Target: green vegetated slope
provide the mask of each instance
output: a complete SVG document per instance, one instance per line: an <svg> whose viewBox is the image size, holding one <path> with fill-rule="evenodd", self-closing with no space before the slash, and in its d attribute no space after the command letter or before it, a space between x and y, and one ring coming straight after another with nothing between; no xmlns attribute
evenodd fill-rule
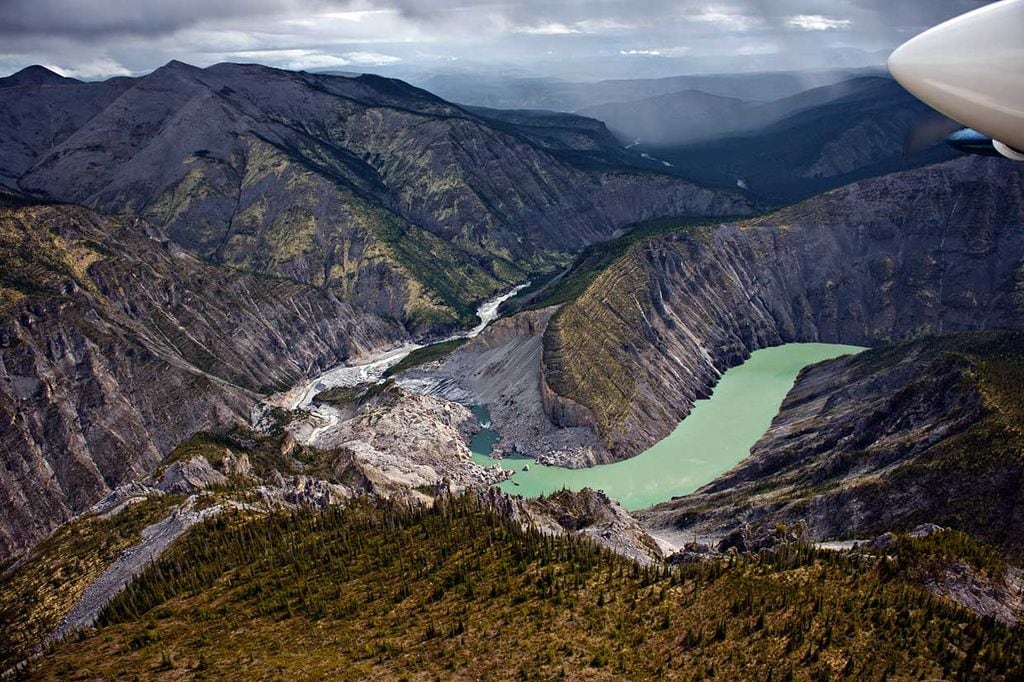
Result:
<svg viewBox="0 0 1024 682"><path fill-rule="evenodd" d="M585 540L526 531L492 512L471 496L440 502L431 509L359 503L349 508L254 517L236 513L220 517L192 530L103 611L100 628L50 651L31 666L28 678L97 679L126 676L260 679L277 677L507 679L666 677L682 679L822 679L840 677L978 677L1010 680L1024 662L1024 645L1017 631L979 619L930 595L909 577L927 573L930 563L954 551L983 568L996 559L960 535L918 541L897 560L819 552L802 545L787 545L773 552L671 569L640 567Z"/></svg>
<svg viewBox="0 0 1024 682"><path fill-rule="evenodd" d="M144 209L148 219L166 228L169 236L200 256L244 270L281 276L329 289L342 298L381 315L399 319L418 332L474 322L473 305L524 274L509 263L497 263L493 270L446 240L413 224L367 197L368 188L355 187L346 158L340 160L315 147L282 148L255 134L242 134L237 141L232 160L241 170L208 154L193 154L185 160L186 176ZM239 193L234 213L226 216L216 210L226 204L221 194L231 188ZM224 187L224 174L242 173L237 188Z"/></svg>
<svg viewBox="0 0 1024 682"><path fill-rule="evenodd" d="M457 338L432 344L415 350L393 366L387 369L384 374L385 377L395 376L409 369L438 360L447 355L466 343L467 338Z"/></svg>
<svg viewBox="0 0 1024 682"><path fill-rule="evenodd" d="M123 551L139 542L141 529L161 519L173 505L182 501L179 496L164 496L147 499L110 518L95 516L84 517L62 527L38 545L18 563L2 566L0 573L0 591L3 595L0 605L0 670L5 670L33 652L57 626L60 621L87 588Z"/></svg>
<svg viewBox="0 0 1024 682"><path fill-rule="evenodd" d="M806 522L814 537L868 537L890 530L909 530L923 523L934 523L968 532L1017 559L1024 557L1024 482L1024 332L975 332L937 336L880 348L807 368L800 376L768 433L753 449L749 459L693 495L663 503L644 513L650 522L701 532L717 532L754 519L764 523Z"/></svg>
<svg viewBox="0 0 1024 682"><path fill-rule="evenodd" d="M580 297L594 281L600 273L628 252L632 245L649 240L660 235L677 233L727 221L725 217L713 219L680 216L660 218L631 225L626 228L627 232L622 236L589 246L581 251L563 272L548 277L538 276L536 282L502 305L502 314L508 314L520 309L538 309L573 301Z"/></svg>

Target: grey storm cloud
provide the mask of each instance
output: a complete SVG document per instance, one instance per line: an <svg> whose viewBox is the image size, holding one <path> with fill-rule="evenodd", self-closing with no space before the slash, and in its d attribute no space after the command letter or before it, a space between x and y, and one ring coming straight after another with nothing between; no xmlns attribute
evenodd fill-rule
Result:
<svg viewBox="0 0 1024 682"><path fill-rule="evenodd" d="M434 25L476 21L481 12L492 12L520 22L557 22L567 26L605 21L625 26L662 25L664 21L706 16L720 10L725 15L744 16L780 23L792 16L818 15L854 21L869 20L873 25L926 26L986 3L976 0L747 0L716 2L680 2L676 0L569 0L561 3L548 0L523 0L504 2L485 0L382 0L371 7L396 9L410 19L423 21ZM58 36L91 39L128 34L149 36L170 33L208 21L220 21L234 18L275 17L357 7L362 10L372 5L340 0L99 0L0 0L3 20L0 24L0 35Z"/></svg>
<svg viewBox="0 0 1024 682"><path fill-rule="evenodd" d="M126 34L153 36L173 32L209 19L219 19L242 15L246 10L261 13L272 12L283 4L274 0L238 0L234 2L208 2L201 0L177 0L173 2L134 2L130 0L93 0L87 3L74 0L0 0L3 19L0 23L0 35L97 39Z"/></svg>
<svg viewBox="0 0 1024 682"><path fill-rule="evenodd" d="M147 0L0 0L0 69L38 61L87 77L148 70L173 57L205 63L226 59L251 59L294 69L467 57L515 62L557 52L579 58L589 55L694 56L717 52L743 54L783 50L812 50L824 46L876 50L893 46L921 29L986 3L980 0L570 0L559 2L543 0Z"/></svg>

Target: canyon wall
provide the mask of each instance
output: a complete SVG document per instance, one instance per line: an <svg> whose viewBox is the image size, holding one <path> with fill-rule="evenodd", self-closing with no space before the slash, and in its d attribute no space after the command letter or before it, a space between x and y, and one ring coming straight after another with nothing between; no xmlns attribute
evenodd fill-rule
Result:
<svg viewBox="0 0 1024 682"><path fill-rule="evenodd" d="M801 524L809 539L870 538L887 531L908 531L927 522L966 531L1017 556L1024 555L1024 439L1019 428L1024 416L1024 335L1019 332L966 332L912 341L814 365L803 370L769 430L754 447L749 458L693 494L666 502L640 513L648 524L699 534L723 534L745 524Z"/></svg>
<svg viewBox="0 0 1024 682"><path fill-rule="evenodd" d="M758 219L716 227L703 227L638 241L552 318L544 337L543 367L546 386L574 409L563 409L555 396L544 401L554 422L566 425L594 425L604 443L617 459L634 456L671 432L697 399L707 396L723 370L742 362L755 349L789 342L814 341L869 345L927 334L976 329L1018 329L1024 325L1024 171L1000 160L971 158L873 179L839 189Z"/></svg>
<svg viewBox="0 0 1024 682"><path fill-rule="evenodd" d="M0 210L0 448L0 557L25 547L120 484L141 477L180 441L197 431L244 419L260 394L287 387L358 352L406 338L403 327L357 311L328 292L289 281L253 275L207 264L184 252L132 218L115 219L73 206L29 206Z"/></svg>

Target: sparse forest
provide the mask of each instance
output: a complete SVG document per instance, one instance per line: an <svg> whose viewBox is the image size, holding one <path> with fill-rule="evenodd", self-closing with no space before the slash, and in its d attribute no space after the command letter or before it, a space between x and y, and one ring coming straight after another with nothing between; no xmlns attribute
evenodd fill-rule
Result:
<svg viewBox="0 0 1024 682"><path fill-rule="evenodd" d="M1024 663L1024 644L1019 631L980 619L933 596L906 578L917 568L926 570L930 558L960 553L981 566L998 559L958 533L915 542L901 565L885 558L818 551L807 545L788 545L772 552L683 566L643 568L579 536L545 537L499 516L472 494L424 508L366 501L344 508L256 517L241 513L223 515L198 527L151 567L104 610L99 628L55 651L30 672L37 678L94 679L170 671L212 679L268 677L542 679L564 676L603 679L627 677L806 679L907 677L1012 679Z"/></svg>

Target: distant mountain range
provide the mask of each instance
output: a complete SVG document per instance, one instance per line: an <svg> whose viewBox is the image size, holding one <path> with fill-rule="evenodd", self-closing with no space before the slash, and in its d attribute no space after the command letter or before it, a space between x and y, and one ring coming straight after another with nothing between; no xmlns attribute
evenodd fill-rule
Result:
<svg viewBox="0 0 1024 682"><path fill-rule="evenodd" d="M718 139L730 135L764 128L803 111L831 103L842 102L853 105L867 98L890 95L896 97L901 88L892 88L893 80L876 76L864 76L817 87L767 102L735 97L724 97L697 90L686 90L638 100L600 105L583 109L580 113L603 121L625 143L638 142L646 148L676 146L684 143ZM882 88L888 88L880 95Z"/></svg>
<svg viewBox="0 0 1024 682"><path fill-rule="evenodd" d="M255 65L221 64L203 70L175 61L144 77L92 83L67 82L38 68L15 75L0 104L0 183L36 197L84 204L108 212L130 212L147 219L192 253L215 262L330 288L376 313L399 319L421 332L468 320L475 302L535 270L555 267L584 245L606 237L625 224L658 215L721 214L746 211L746 200L624 163L621 152L593 121L588 135L605 136L598 145L584 134L568 139L561 127L537 119L528 125L479 116L405 83L373 76L342 77L281 71ZM388 298L378 295L381 281L390 282Z"/></svg>
<svg viewBox="0 0 1024 682"><path fill-rule="evenodd" d="M957 155L939 139L932 140L908 157L905 152L908 138L920 126L944 119L889 78L862 78L816 89L763 106L731 108L733 125L747 130L688 144L661 146L638 146L650 155L668 162L679 175L711 186L747 188L758 200L772 204L783 204L857 180L952 158ZM716 125L712 114L696 122L706 130ZM664 131L671 122L658 117L653 124Z"/></svg>
<svg viewBox="0 0 1024 682"><path fill-rule="evenodd" d="M675 76L658 78L614 79L586 82L547 78L527 78L489 77L485 74L425 74L412 80L418 85L447 99L469 105L506 109L539 109L575 112L602 105L631 102L659 96L690 91L696 91L720 97L759 101L769 101L797 94L808 89L867 75L883 75L880 69L866 68L792 72L770 72Z"/></svg>

